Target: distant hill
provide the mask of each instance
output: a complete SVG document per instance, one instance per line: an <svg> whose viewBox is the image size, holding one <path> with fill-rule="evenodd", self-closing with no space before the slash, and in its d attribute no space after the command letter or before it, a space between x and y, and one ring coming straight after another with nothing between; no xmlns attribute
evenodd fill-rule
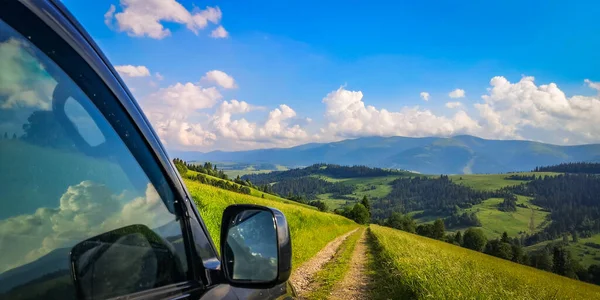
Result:
<svg viewBox="0 0 600 300"><path fill-rule="evenodd" d="M419 138L405 137L367 137L322 144L314 143L288 148L279 148L232 152L216 151L206 153L176 151L171 154L186 160L255 163L268 163L284 165L290 167L307 166L316 163L327 163L345 165L362 165L386 168L395 168L433 174L500 173L514 171L529 171L538 166L553 165L573 161L600 162L600 144L569 146L560 146L530 141L512 140L489 140L467 135L462 135L448 138L430 137Z"/></svg>

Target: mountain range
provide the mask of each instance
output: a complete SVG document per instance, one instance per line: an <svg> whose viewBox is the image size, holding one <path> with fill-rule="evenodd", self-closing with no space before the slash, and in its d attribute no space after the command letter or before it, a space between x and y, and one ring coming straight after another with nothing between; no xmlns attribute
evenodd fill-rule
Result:
<svg viewBox="0 0 600 300"><path fill-rule="evenodd" d="M205 153L189 151L175 151L170 153L175 157L190 161L234 162L253 163L270 163L293 167L307 166L316 163L325 163L345 165L364 165L373 167L394 168L429 174L460 174L483 173L500 173L516 171L529 171L536 167L576 161L591 162L600 162L600 144L592 144L569 146L563 146L523 140L489 140L467 135L450 137L365 137L328 143L311 143L289 148L278 148L228 152L224 151L214 151Z"/></svg>

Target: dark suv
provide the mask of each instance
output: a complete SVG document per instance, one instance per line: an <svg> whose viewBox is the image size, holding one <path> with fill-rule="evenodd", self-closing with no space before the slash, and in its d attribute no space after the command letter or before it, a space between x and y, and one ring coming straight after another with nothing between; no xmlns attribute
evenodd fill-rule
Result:
<svg viewBox="0 0 600 300"><path fill-rule="evenodd" d="M276 209L250 205L234 205L227 208L222 217L219 254L181 179L148 121L114 69L89 36L58 1L42 0L0 0L0 299L103 299L107 298L148 299L278 299L293 298L294 292L288 281L291 271L291 243L289 229L284 215Z"/></svg>

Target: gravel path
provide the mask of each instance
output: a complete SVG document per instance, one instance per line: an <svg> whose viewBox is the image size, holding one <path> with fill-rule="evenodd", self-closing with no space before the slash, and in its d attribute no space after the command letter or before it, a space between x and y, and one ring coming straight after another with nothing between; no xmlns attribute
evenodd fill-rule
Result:
<svg viewBox="0 0 600 300"><path fill-rule="evenodd" d="M342 281L336 285L329 299L360 300L364 300L368 299L368 291L367 287L369 283L369 278L367 274L367 259L366 255L368 250L366 235L366 230L364 230L360 238L357 242L350 264L349 270Z"/></svg>
<svg viewBox="0 0 600 300"><path fill-rule="evenodd" d="M291 281L301 300L303 295L307 295L311 290L312 279L316 272L320 270L322 266L334 257L338 248L347 237L358 229L357 228L338 237L329 243L323 248L311 259L303 264L292 273L291 277Z"/></svg>

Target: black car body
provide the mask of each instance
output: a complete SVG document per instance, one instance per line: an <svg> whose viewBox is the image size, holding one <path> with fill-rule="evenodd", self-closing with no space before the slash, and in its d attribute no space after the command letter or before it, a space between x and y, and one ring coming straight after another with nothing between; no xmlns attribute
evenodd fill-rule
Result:
<svg viewBox="0 0 600 300"><path fill-rule="evenodd" d="M129 169L138 169L148 177L147 187L151 184L168 207L159 213L173 218L168 223L128 224L107 219L97 223L112 230L106 231L91 230L84 235L76 231L92 223L74 215L58 220L67 205L82 209L66 199L78 189L101 189L102 185L91 183L87 179L63 189L59 208L42 208L27 204L28 198L20 199L23 203L0 204L0 208L25 207L14 214L0 215L0 225L7 226L21 220L28 220L21 227L48 221L50 225L40 224L38 231L50 230L40 238L56 236L67 244L38 251L34 248L22 262L11 266L8 258L4 269L0 268L0 299L67 299L74 298L97 299L104 298L151 299L287 299L296 296L288 280L291 270L291 242L285 217L278 210L262 207L238 205L229 208L224 212L221 236L221 258L189 193L160 140L123 81L92 39L59 1L41 0L0 0L0 30L7 29L1 34L0 45L11 45L47 62L39 69L53 76L68 77L68 83L57 82L53 88L51 101L42 105L37 115L53 116L55 124L62 124L61 134L72 137L64 146L56 146L58 137L42 142L31 133L32 124L22 125L26 133L13 133L12 141L5 140L0 146L0 153L4 158L34 149L50 149L48 153L63 151L69 155L91 157L98 161L107 161L122 166L126 178L134 183L139 180L130 176ZM259 214L267 217L263 220L275 222L274 240L266 245L271 258L250 255L247 260L269 271L273 275L243 273L244 266L234 267L234 256L240 261L246 245L238 245L228 234L232 228ZM73 98L94 118L106 120L111 130L103 144L91 145L69 120L65 108ZM36 233L14 230L3 238L0 233L0 254L6 249L9 257L19 257L18 247L33 238ZM151 263L145 262L137 269L128 271L111 268L111 260L104 259L103 265L94 265L96 259L111 251L119 260L119 264L136 263L136 254L142 260L152 256ZM39 164L26 162L25 175L39 181L34 169L47 182L70 170L56 171L56 175L38 170ZM136 213L129 207L149 203L149 198L123 203L115 196L116 205L122 205L121 212ZM0 94L0 102L11 117L20 105L11 105L11 94ZM117 144L123 144L133 159L128 160L111 153ZM148 278L136 273L151 268L156 277ZM57 231L56 227L68 221L69 231ZM169 261L175 256L185 256L174 264ZM138 288L126 287L128 280L134 282ZM26 99L23 95L17 102L23 107ZM165 232L178 232L176 239ZM45 214L54 214L46 219L38 219ZM112 130L116 133L113 140L109 140ZM8 58L3 68L10 68ZM12 153L11 147L22 147ZM93 209L101 209L94 202ZM33 123L33 112L28 120ZM8 184L1 188L12 189ZM0 203L10 200L0 198ZM33 212L24 218L27 211Z"/></svg>

